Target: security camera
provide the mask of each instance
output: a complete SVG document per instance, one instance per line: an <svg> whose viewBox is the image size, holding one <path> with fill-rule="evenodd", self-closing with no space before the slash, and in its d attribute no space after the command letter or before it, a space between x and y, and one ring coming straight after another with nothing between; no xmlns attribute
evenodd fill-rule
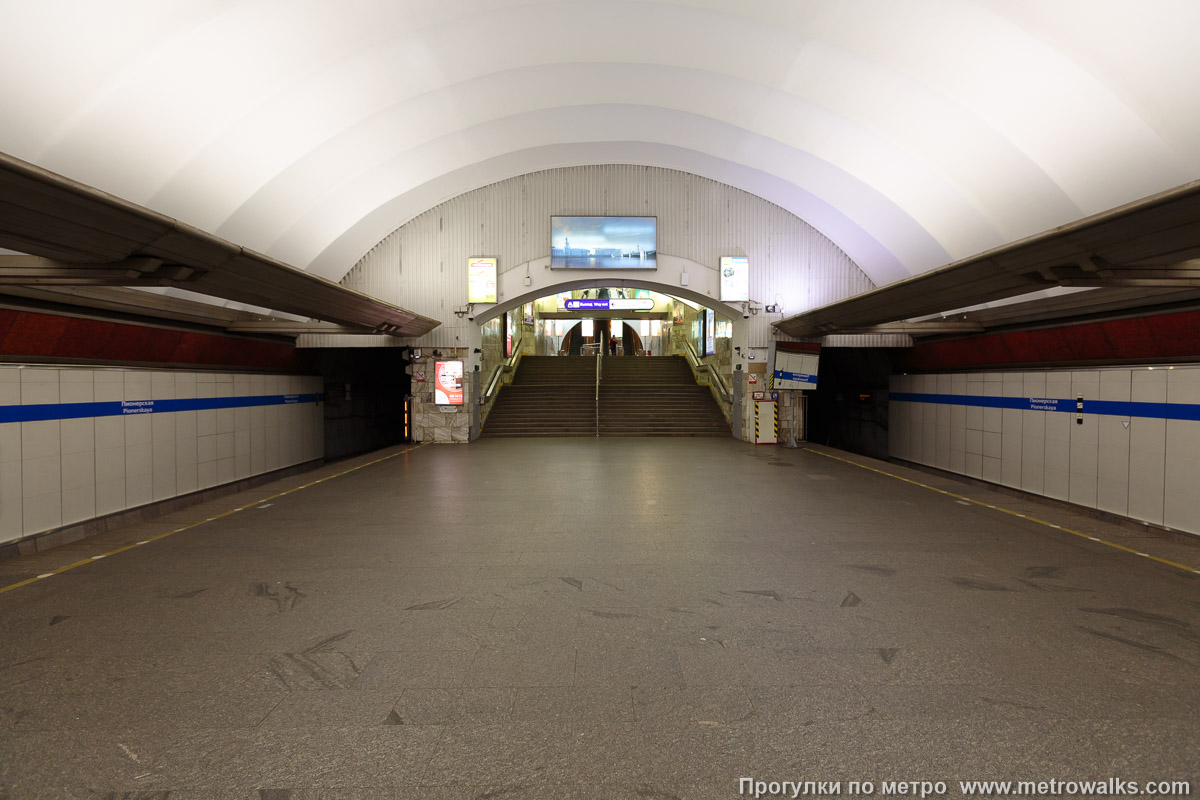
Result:
<svg viewBox="0 0 1200 800"><path fill-rule="evenodd" d="M743 316L744 319L748 319L750 318L750 314L748 313L744 313Z"/></svg>
<svg viewBox="0 0 1200 800"><path fill-rule="evenodd" d="M475 318L473 317L467 317L468 321L473 322Z"/></svg>

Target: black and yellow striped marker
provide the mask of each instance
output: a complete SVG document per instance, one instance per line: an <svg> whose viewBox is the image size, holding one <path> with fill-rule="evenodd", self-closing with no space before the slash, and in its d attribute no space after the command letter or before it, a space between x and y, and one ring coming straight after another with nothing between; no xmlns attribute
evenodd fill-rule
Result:
<svg viewBox="0 0 1200 800"><path fill-rule="evenodd" d="M779 415L778 400L769 401L765 400L754 400L754 412L755 434L754 443L758 445L760 436L760 404L766 402L771 402L773 413L773 424L774 440L777 444L779 440Z"/></svg>

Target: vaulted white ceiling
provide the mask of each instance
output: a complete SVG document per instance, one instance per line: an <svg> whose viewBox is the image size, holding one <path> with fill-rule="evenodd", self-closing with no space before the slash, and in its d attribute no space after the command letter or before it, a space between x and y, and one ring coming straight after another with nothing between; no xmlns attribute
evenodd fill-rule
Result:
<svg viewBox="0 0 1200 800"><path fill-rule="evenodd" d="M325 276L339 279L365 251L409 218L456 194L529 171L580 164L631 163L670 167L710 177L767 198L806 219L837 243L881 285L1200 177L1200 3L1190 0L625 0L45 0L0 0L0 150Z"/></svg>

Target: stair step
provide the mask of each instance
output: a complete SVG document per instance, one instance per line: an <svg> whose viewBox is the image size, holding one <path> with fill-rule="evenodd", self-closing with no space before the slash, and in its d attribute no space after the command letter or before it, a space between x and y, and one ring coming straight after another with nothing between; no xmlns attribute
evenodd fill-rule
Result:
<svg viewBox="0 0 1200 800"><path fill-rule="evenodd" d="M685 360L677 357L642 358L626 357L605 357L599 389L600 436L609 437L660 436L729 436L728 426L708 387L697 385ZM596 437L597 388L595 382L596 359L592 357L527 356L523 358L512 383L504 387L491 410L481 432L484 437Z"/></svg>

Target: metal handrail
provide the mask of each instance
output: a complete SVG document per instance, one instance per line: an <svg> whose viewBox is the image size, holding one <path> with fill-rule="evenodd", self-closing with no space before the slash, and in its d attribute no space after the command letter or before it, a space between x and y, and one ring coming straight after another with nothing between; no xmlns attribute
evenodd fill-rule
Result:
<svg viewBox="0 0 1200 800"><path fill-rule="evenodd" d="M479 403L484 404L490 401L492 397L498 389L501 378L504 373L513 370L521 355L520 347L523 343L523 337L514 344L512 356L496 366L489 381L488 388L481 398Z"/></svg>
<svg viewBox="0 0 1200 800"><path fill-rule="evenodd" d="M595 437L599 439L600 429L599 391L602 373L602 364L604 349L605 348L601 347L596 358L595 400Z"/></svg>
<svg viewBox="0 0 1200 800"><path fill-rule="evenodd" d="M732 403L732 394L726 386L723 378L720 374L712 365L701 362L691 343L685 340L683 342L686 357L696 372L704 371L708 373L710 382L716 390L723 402Z"/></svg>
<svg viewBox="0 0 1200 800"><path fill-rule="evenodd" d="M708 364L703 365L709 372L711 381L715 382L716 387L722 398L728 402L732 402L732 393L726 385L724 377L718 372L716 368Z"/></svg>
<svg viewBox="0 0 1200 800"><path fill-rule="evenodd" d="M491 398L495 391L497 384L508 363L502 363L497 365L494 369L486 390L482 396L481 402L485 402Z"/></svg>

